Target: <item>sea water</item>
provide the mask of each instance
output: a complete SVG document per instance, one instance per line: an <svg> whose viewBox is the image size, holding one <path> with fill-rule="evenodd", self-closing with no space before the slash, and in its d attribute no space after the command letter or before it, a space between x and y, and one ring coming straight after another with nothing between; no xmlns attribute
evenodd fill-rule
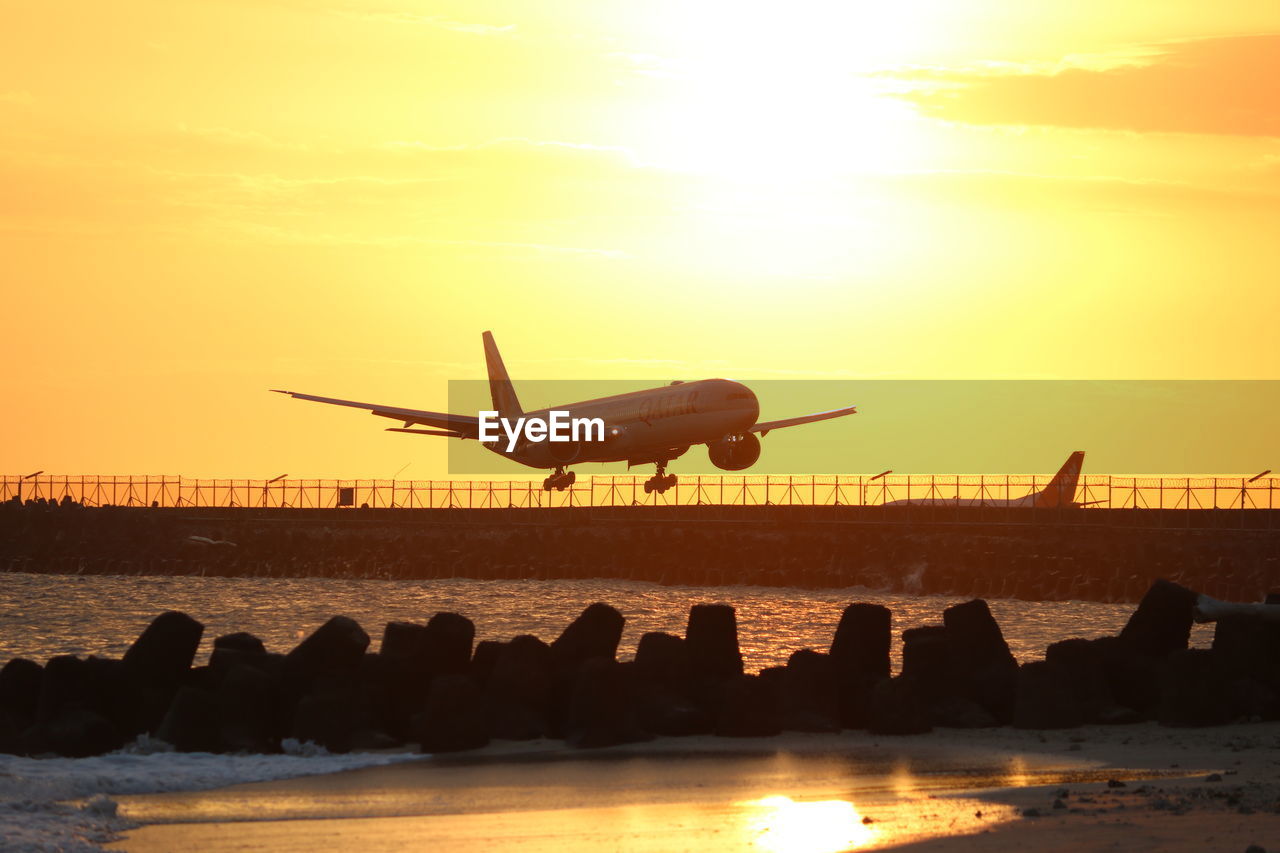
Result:
<svg viewBox="0 0 1280 853"><path fill-rule="evenodd" d="M477 638L504 640L530 633L550 642L590 603L602 601L617 607L627 619L618 656L630 658L642 634L653 630L683 634L690 605L707 601L736 606L741 648L748 672L783 663L798 648L828 649L843 608L854 600L886 605L893 613L893 669L899 668L901 630L940 622L943 609L963 599L938 596L912 596L859 588L828 590L739 586L681 587L615 580L382 580L76 576L8 573L0 575L0 660L23 656L42 663L59 654L119 656L158 613L180 609L205 624L204 638L195 662L203 664L216 636L243 630L259 636L271 651L286 652L334 614L355 618L371 636L370 651L378 650L383 626L390 621L424 622L438 611L456 611L474 620ZM202 790L241 782L284 778L412 759L413 754L331 756L303 745L291 755L237 756L163 753L164 745L144 739L120 752L88 759L0 757L0 848L18 851L48 850L90 851L126 826L115 814L114 796L155 791ZM1015 656L1021 661L1040 659L1048 643L1071 637L1097 637L1119 632L1132 610L1132 605L1089 602L1038 602L996 599L988 602ZM1192 644L1208 645L1212 627L1196 626Z"/></svg>
<svg viewBox="0 0 1280 853"><path fill-rule="evenodd" d="M699 603L727 603L736 607L741 649L747 671L785 663L792 652L806 648L828 650L844 606L855 601L883 604L893 612L894 670L899 667L902 630L941 622L943 609L964 599L944 596L915 596L858 588L826 590L746 586L690 587L615 580L369 580L363 579L79 576L0 573L0 659L26 657L42 663L56 654L120 656L154 617L165 610L181 610L206 626L196 663L204 662L216 636L244 630L261 637L269 651L287 652L330 617L341 614L356 619L371 637L370 651L377 651L385 624L392 621L426 622L436 611L458 612L475 622L477 639L508 640L520 634L533 634L550 643L589 604L602 601L616 607L626 619L618 656L629 659L643 633L657 630L683 635L690 606ZM1072 601L1043 602L995 598L988 602L1015 657L1021 662L1043 658L1045 646L1061 639L1117 634L1133 611L1133 604ZM1196 626L1192 644L1208 645L1211 626Z"/></svg>

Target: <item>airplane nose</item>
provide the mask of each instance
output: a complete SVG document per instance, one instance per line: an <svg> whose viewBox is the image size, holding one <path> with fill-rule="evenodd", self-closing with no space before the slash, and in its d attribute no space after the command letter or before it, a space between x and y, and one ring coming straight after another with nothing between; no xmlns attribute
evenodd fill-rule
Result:
<svg viewBox="0 0 1280 853"><path fill-rule="evenodd" d="M750 415L749 424L753 424L758 420L760 409L758 400L753 391L744 385L734 382L729 395L735 409L739 409L744 416Z"/></svg>

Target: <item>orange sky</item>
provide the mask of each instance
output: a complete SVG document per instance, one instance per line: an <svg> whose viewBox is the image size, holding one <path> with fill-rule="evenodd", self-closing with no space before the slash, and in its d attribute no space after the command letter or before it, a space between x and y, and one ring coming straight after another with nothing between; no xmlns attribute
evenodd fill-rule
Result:
<svg viewBox="0 0 1280 853"><path fill-rule="evenodd" d="M438 2L317 0L72 3L53 1L13 6L0 33L0 235L9 366L0 379L6 410L0 472L332 476L440 476L446 455L439 443L381 432L380 420L264 393L273 386L429 409L446 405L447 379L483 376L478 332L493 328L515 377L671 380L719 374L743 378L1280 378L1275 320L1280 308L1280 7L1269 3L933 2Z"/></svg>

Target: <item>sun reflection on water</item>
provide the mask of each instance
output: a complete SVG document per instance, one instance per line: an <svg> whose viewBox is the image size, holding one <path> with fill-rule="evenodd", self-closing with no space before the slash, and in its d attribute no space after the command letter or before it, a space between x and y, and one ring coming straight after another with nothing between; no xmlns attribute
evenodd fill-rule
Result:
<svg viewBox="0 0 1280 853"><path fill-rule="evenodd" d="M755 847L775 853L830 853L865 846L877 836L875 829L863 823L863 819L851 803L841 800L797 802L786 796L776 795L743 804L753 808L750 825Z"/></svg>

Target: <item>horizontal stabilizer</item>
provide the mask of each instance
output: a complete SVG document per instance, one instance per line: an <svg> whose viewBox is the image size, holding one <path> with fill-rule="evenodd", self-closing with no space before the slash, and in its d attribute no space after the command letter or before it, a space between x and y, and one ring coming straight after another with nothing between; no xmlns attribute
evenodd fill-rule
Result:
<svg viewBox="0 0 1280 853"><path fill-rule="evenodd" d="M433 436L460 438L466 438L467 436L458 432L443 430L434 430L403 428L387 428L386 431Z"/></svg>

